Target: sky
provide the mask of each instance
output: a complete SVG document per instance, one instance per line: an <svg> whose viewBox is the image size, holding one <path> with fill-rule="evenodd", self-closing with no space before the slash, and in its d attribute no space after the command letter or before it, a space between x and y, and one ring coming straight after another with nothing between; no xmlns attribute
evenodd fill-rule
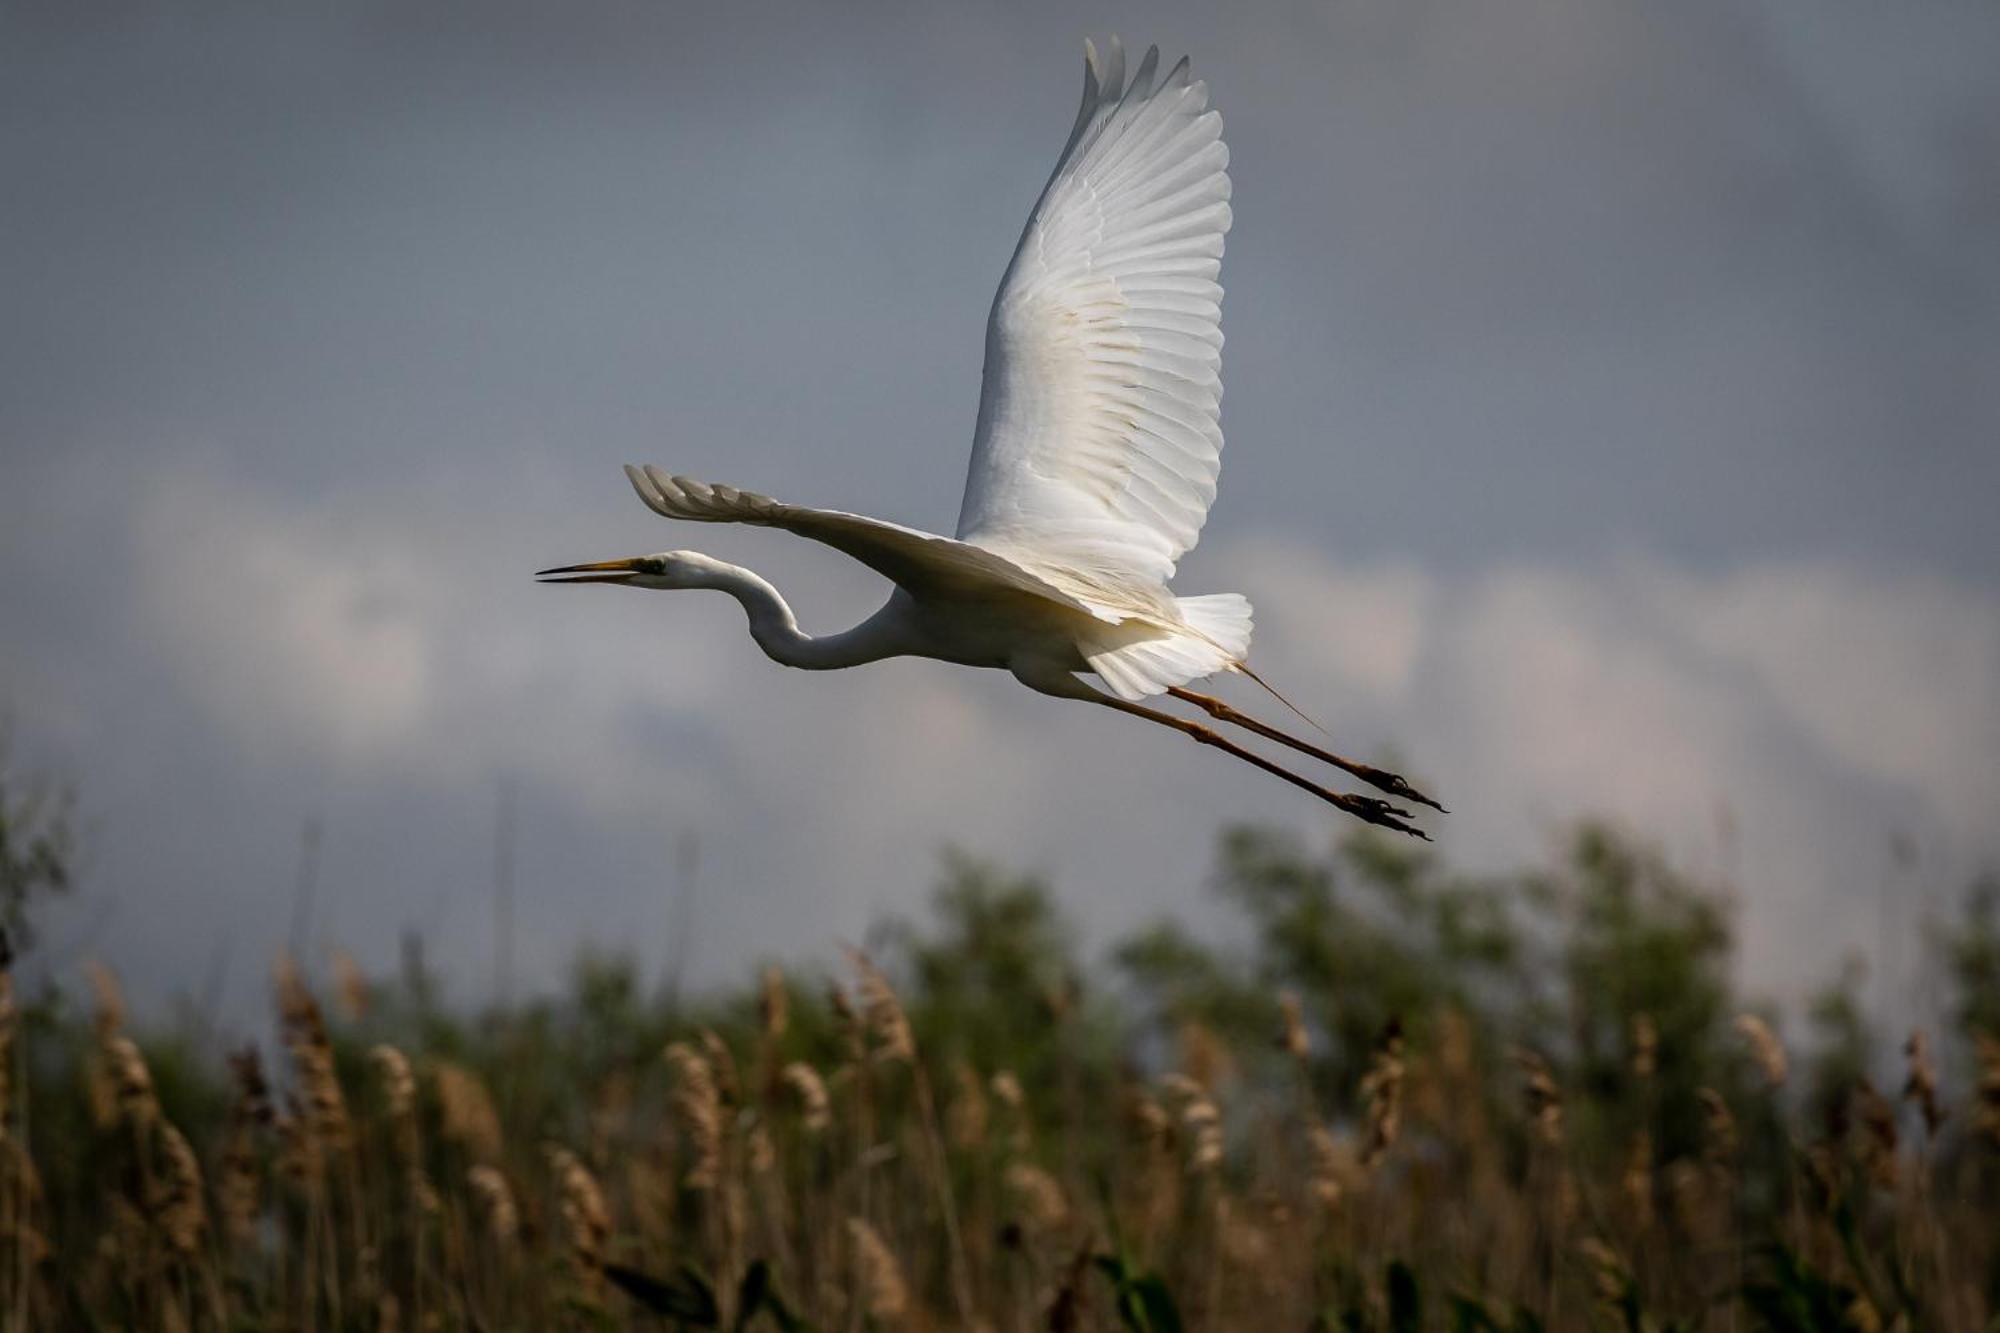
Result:
<svg viewBox="0 0 2000 1333"><path fill-rule="evenodd" d="M1353 753L1393 757L1455 812L1428 822L1454 864L1498 870L1544 857L1578 817L1607 816L1736 887L1745 984L1793 1002L1857 947L1875 954L1877 994L1930 992L1914 936L2000 846L2000 7L1724 0L1363 0L1275 5L427 3L133 7L15 0L0 25L0 694L17 766L72 782L88 833L81 888L46 920L44 967L103 957L139 995L251 1006L286 940L386 970L414 930L463 1000L494 994L497 811L511 792L516 986L551 986L582 947L630 950L655 979L679 956L693 985L736 979L759 957L830 957L882 912L918 910L948 846L1048 876L1093 945L1168 912L1224 931L1207 892L1217 829L1258 819L1322 845L1344 830L1304 796L1162 731L1031 695L1003 675L907 661L829 675L787 672L759 656L726 598L536 587L529 572L550 564L692 546L764 571L818 632L857 621L885 591L870 572L780 532L667 528L631 497L618 466L632 461L941 530L957 513L992 289L1073 118L1087 34L1190 54L1225 119L1236 196L1226 263L1222 489L1180 591L1244 591L1258 606L1255 663ZM299 894L306 827L319 829L309 903Z"/></svg>

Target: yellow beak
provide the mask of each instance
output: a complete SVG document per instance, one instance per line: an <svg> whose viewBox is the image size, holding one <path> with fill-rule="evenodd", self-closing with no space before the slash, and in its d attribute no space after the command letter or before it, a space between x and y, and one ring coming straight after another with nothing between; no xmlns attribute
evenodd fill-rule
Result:
<svg viewBox="0 0 2000 1333"><path fill-rule="evenodd" d="M639 558L633 558L580 564L537 571L535 577L541 582L559 584L585 584L594 583L625 584L641 571Z"/></svg>

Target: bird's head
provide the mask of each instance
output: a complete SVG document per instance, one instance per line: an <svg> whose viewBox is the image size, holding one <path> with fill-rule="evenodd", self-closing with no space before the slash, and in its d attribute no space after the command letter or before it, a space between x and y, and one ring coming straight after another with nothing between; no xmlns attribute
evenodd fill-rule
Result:
<svg viewBox="0 0 2000 1333"><path fill-rule="evenodd" d="M580 564L537 571L538 581L560 584L610 584L634 588L660 590L712 587L721 563L710 557L693 551L673 551L637 557Z"/></svg>

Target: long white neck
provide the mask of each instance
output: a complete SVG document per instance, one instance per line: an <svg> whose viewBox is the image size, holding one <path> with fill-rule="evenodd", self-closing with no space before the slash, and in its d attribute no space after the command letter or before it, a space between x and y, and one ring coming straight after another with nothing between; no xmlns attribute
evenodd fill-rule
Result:
<svg viewBox="0 0 2000 1333"><path fill-rule="evenodd" d="M838 634L816 637L801 632L793 611L771 583L749 569L716 561L698 585L726 592L744 606L752 638L767 656L782 665L809 670L832 670L859 665L907 653L908 647L888 606L855 627Z"/></svg>

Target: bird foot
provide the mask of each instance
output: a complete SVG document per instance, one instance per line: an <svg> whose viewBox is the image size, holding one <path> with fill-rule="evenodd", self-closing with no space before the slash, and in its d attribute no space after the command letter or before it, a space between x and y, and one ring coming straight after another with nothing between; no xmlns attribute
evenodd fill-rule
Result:
<svg viewBox="0 0 2000 1333"><path fill-rule="evenodd" d="M1422 830L1404 821L1414 817L1410 812L1379 798L1338 793L1334 793L1333 804L1344 811L1371 824L1397 831L1425 841L1430 841L1429 835Z"/></svg>
<svg viewBox="0 0 2000 1333"><path fill-rule="evenodd" d="M1450 812L1438 801L1416 789L1401 775L1364 764L1354 763L1350 771L1357 777L1375 787L1390 794L1434 809L1441 813Z"/></svg>

